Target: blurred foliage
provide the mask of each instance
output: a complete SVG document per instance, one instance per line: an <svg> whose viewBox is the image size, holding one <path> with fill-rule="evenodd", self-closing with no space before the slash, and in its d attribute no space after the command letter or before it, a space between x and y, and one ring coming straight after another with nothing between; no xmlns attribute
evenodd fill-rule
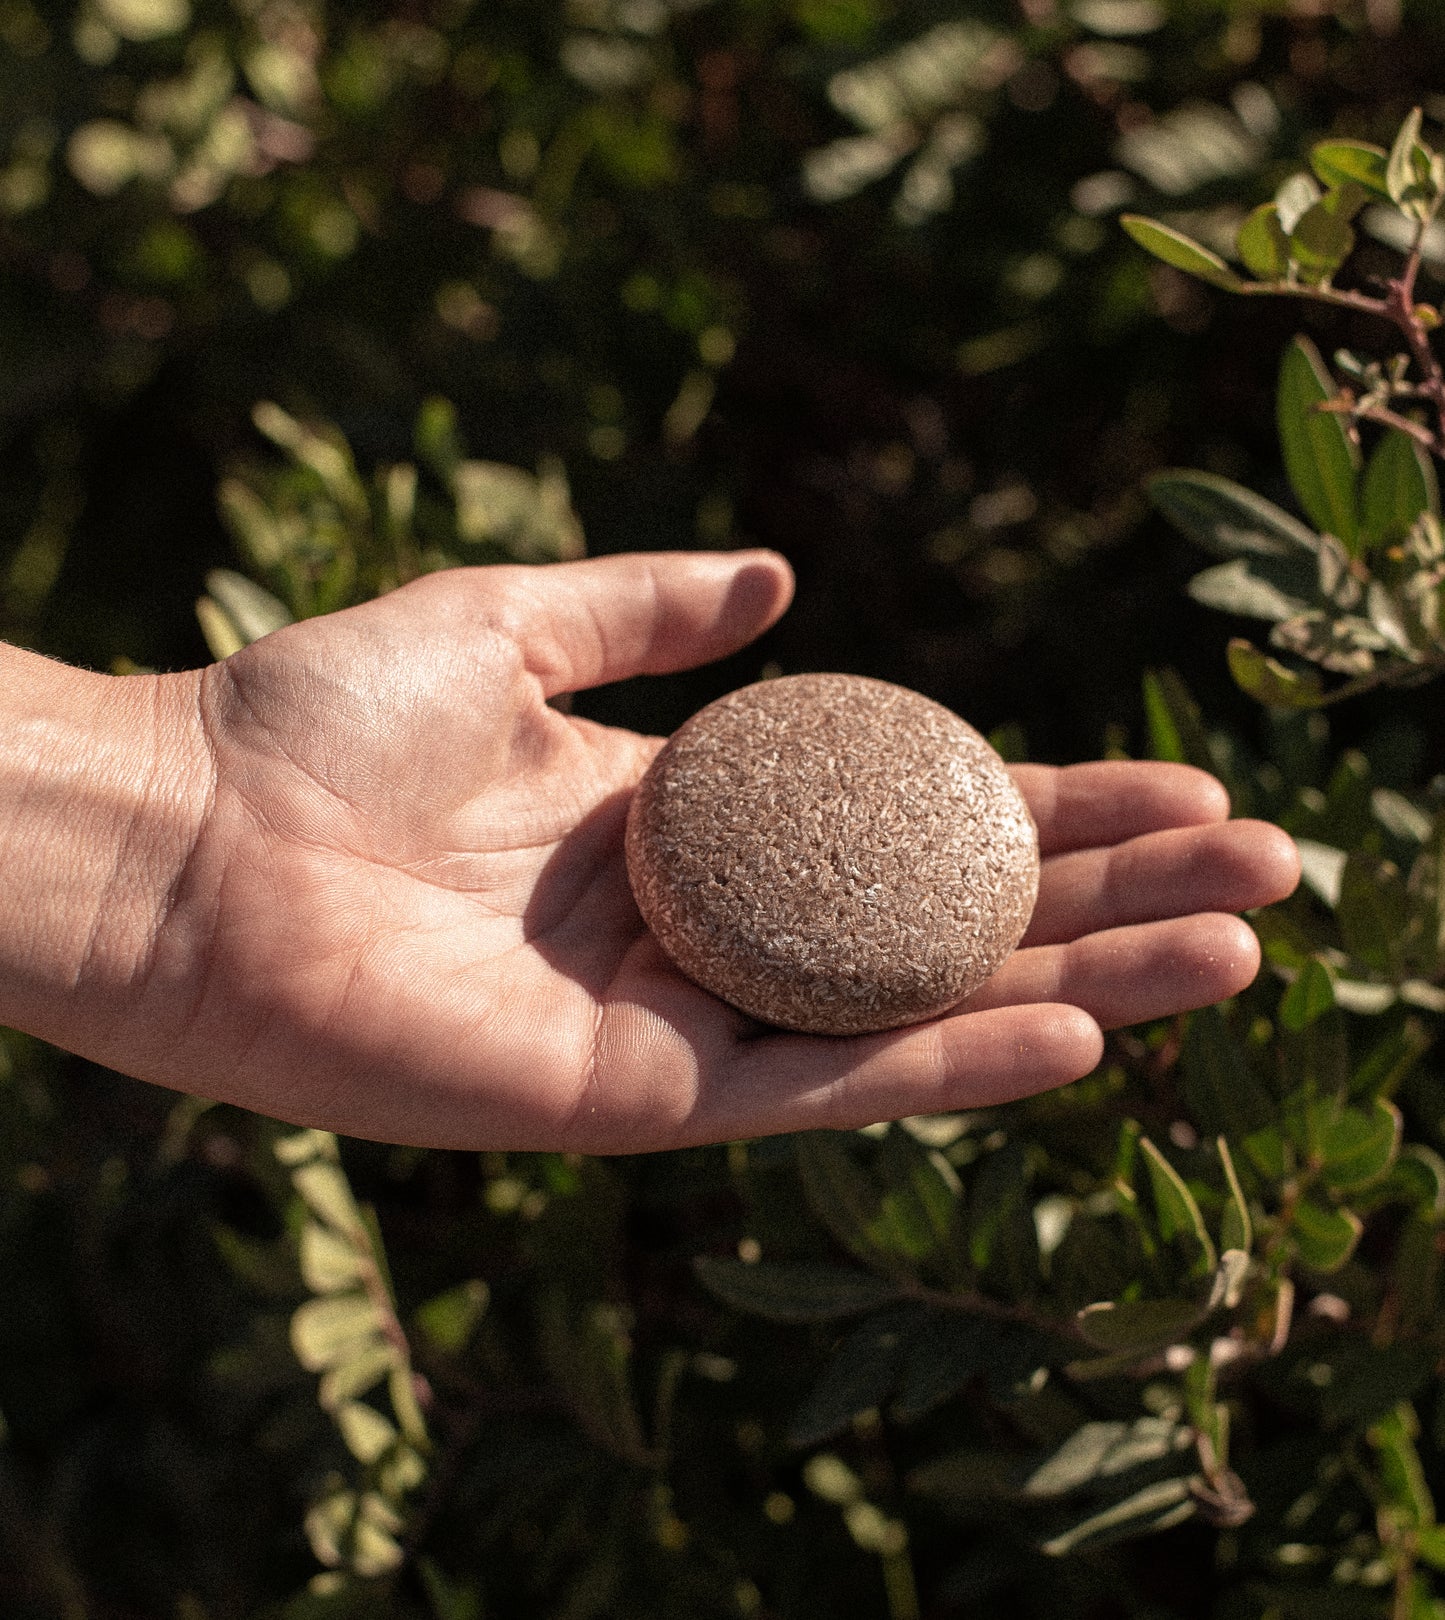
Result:
<svg viewBox="0 0 1445 1620"><path fill-rule="evenodd" d="M1411 246L1370 223L1429 203L1445 21L1435 0L498 0L322 10L298 0L0 0L0 633L98 666L179 665L453 562L760 539L799 566L800 604L764 644L717 670L579 699L583 712L661 729L760 664L861 670L917 686L1046 758L1136 750L1217 770L1240 812L1272 818L1300 841L1306 884L1255 918L1267 968L1233 1004L1112 1036L1100 1071L1069 1090L1002 1109L631 1160L431 1153L337 1140L132 1084L14 1035L0 1045L0 1603L6 1620L779 1616L1429 1620L1444 1617L1445 1089L1433 1048L1445 1005L1445 762L1425 691L1380 690L1326 713L1283 703L1296 665L1233 662L1265 710L1231 688L1217 613L1260 606L1259 583L1351 616L1437 567L1434 486L1399 425L1316 409L1343 400L1414 417L1368 310L1225 299L1190 274L1240 251L1250 275L1375 296ZM1311 209L1378 174L1349 154L1391 148L1414 106L1425 115L1370 210ZM1232 558L1185 594L1198 552L1147 516L1145 478L1179 463L1204 470L1154 480L1160 507ZM1316 660L1347 679L1425 673L1377 623L1369 670ZM1123 207L1153 220L1174 259L1152 265L1114 224ZM1420 301L1434 305L1445 255L1422 237Z"/></svg>

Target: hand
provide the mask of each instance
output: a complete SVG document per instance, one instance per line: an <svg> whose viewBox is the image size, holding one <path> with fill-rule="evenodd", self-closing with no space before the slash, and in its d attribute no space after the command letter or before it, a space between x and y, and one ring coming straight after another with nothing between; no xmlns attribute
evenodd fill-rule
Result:
<svg viewBox="0 0 1445 1620"><path fill-rule="evenodd" d="M686 668L736 650L778 618L792 590L785 563L768 553L627 556L540 568L500 567L435 574L356 609L286 628L201 673L162 678L174 744L196 755L175 777L192 831L145 941L117 987L102 986L114 1015L73 1035L38 1029L133 1074L293 1121L377 1139L437 1146L632 1152L993 1103L1082 1077L1100 1060L1101 1029L1213 1002L1245 987L1259 965L1253 931L1229 913L1283 897L1298 878L1292 841L1268 824L1227 821L1227 798L1213 778L1181 766L1119 763L1017 769L1045 854L1038 908L1023 947L960 1011L915 1028L851 1040L768 1032L676 973L644 928L629 892L621 842L629 796L661 742L559 713L548 698L626 677Z"/></svg>

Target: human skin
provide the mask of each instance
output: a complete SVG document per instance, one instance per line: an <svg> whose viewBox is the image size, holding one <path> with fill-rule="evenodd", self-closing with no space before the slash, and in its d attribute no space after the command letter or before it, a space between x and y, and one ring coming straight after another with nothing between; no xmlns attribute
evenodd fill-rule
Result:
<svg viewBox="0 0 1445 1620"><path fill-rule="evenodd" d="M1226 793L1212 777L1181 765L1123 762L1014 769L1039 828L1043 861L1038 905L1021 949L955 1012L913 1028L845 1040L768 1031L680 976L647 933L628 890L622 839L629 796L662 741L569 716L547 700L619 679L692 667L743 647L783 613L793 586L783 559L759 552L631 555L538 568L496 567L435 573L361 607L283 629L204 671L116 679L0 645L0 1021L142 1079L308 1125L379 1140L439 1147L634 1152L993 1104L1066 1083L1096 1067L1104 1029L1211 1003L1242 990L1258 969L1257 941L1236 913L1286 896L1299 878L1293 842L1268 823L1229 820Z"/></svg>

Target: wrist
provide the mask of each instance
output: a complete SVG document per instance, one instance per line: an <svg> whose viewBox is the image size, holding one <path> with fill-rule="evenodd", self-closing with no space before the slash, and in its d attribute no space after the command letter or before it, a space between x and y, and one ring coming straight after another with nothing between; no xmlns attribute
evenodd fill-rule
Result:
<svg viewBox="0 0 1445 1620"><path fill-rule="evenodd" d="M136 1000L141 996L154 947L201 824L209 794L208 754L196 704L199 675L115 677L77 669L0 644L0 877L7 900L0 922L0 1021L102 1061L125 1063Z"/></svg>

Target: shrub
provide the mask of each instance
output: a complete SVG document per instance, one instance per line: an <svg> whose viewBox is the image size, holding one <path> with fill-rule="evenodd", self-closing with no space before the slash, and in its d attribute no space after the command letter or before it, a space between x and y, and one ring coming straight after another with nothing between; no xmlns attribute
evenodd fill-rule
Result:
<svg viewBox="0 0 1445 1620"><path fill-rule="evenodd" d="M1282 454L1300 517L1215 470L1155 477L1158 507L1224 559L1194 581L1200 602L1268 620L1275 657L1238 638L1228 666L1262 712L1219 726L1171 668L1150 672L1141 695L1149 751L1219 772L1239 811L1274 818L1300 841L1306 885L1256 918L1267 969L1234 1003L1114 1036L1099 1072L1070 1089L1007 1108L633 1160L430 1153L347 1142L132 1086L8 1035L0 1107L0 1587L7 1616L278 1616L939 1615L1438 1618L1445 1404L1440 1387L1445 1092L1429 1055L1445 1005L1445 814L1438 780L1334 740L1334 705L1369 686L1395 697L1440 661L1439 404L1417 274L1443 186L1419 120L1407 119L1393 150L1335 136L1252 215L1221 195L1265 177L1300 127L1253 134L1238 108L1191 106L1179 46L1209 84L1324 39L1362 74L1377 6L1263 28L1251 7L1163 8L1129 4L927 19L900 35L873 5L763 7L640 28L669 9L500 7L418 23L355 15L316 35L302 10L235 11L186 36L184 7L96 6L73 24L88 74L33 69L54 138L12 130L8 247L44 261L18 294L42 312L78 253L96 290L94 326L41 325L46 359L87 344L87 383L24 421L50 502L27 531L7 597L14 623L35 632L61 565L81 454L55 423L128 410L199 335L228 356L203 458L247 573L212 572L199 619L215 653L450 561L574 555L622 445L643 441L706 538L735 487L695 441L748 320L768 232L745 238L750 206L779 230L777 177L708 170L670 87L728 96L705 56L789 47L834 103L775 146L845 223L806 228L906 266L923 232L976 220L971 142L990 137L1041 191L979 248L982 310L948 331L948 365L973 379L1087 361L1059 334L1080 305L1103 343L1138 324L1148 283L1121 248L1036 248L1064 192L1055 147L1029 169L1006 129L1093 130L1090 165L1110 155L1080 104L1116 112L1142 73L1168 111L1115 129L1135 193L1188 204L1132 230L1166 261L1154 288L1191 357L1189 273L1250 298L1290 296L1396 322L1406 363L1359 343L1328 372L1311 338L1290 343L1275 393ZM1085 550L1128 531L1059 481L968 486L948 446L892 457L858 428L857 537L905 481L918 550L893 552L899 573L991 555L1077 567L1060 535L1089 514ZM463 174L482 224L427 212L431 170ZM517 368L566 310L585 310L558 367ZM1405 220L1404 261L1374 286L1378 247L1351 234ZM910 74L941 57L957 71L941 100L906 105ZM380 359L360 341L389 286L405 289ZM1039 66L1077 88L1064 110L1029 112ZM403 251L420 218L436 229L436 284ZM1034 542L1002 543L1021 486L1039 514ZM899 368L918 331L895 312L898 330L870 339ZM484 141L445 121L474 104L500 110ZM1136 427L1119 461L1142 471L1157 440ZM1091 414L1039 428L1038 462ZM372 414L400 377L406 431ZM23 42L51 25L23 6L6 26ZM499 401L522 401L513 439L491 427ZM1233 167L1182 174L1187 154L1213 150ZM1241 213L1243 275L1221 256ZM267 369L290 337L308 358ZM476 268L478 228L498 255Z"/></svg>

